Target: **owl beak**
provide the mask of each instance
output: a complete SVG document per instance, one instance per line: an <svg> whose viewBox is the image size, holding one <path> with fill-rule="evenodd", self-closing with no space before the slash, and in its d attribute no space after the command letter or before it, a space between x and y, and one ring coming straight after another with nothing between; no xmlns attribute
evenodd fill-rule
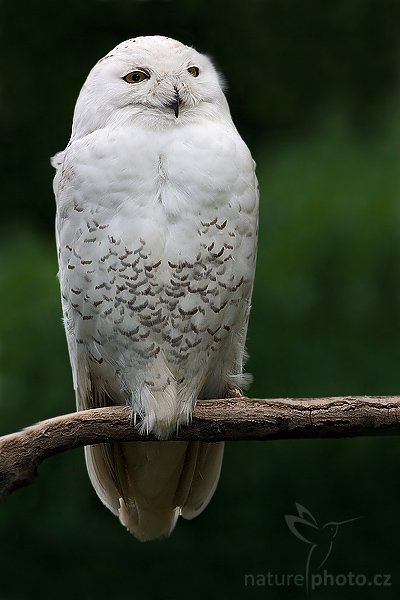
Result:
<svg viewBox="0 0 400 600"><path fill-rule="evenodd" d="M174 110L175 117L178 118L179 114L179 110L180 98L179 93L176 87L174 87L175 97L171 104Z"/></svg>

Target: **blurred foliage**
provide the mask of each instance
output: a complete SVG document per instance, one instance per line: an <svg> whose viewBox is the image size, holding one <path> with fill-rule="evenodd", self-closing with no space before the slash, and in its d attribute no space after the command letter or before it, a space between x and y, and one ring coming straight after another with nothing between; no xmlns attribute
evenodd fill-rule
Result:
<svg viewBox="0 0 400 600"><path fill-rule="evenodd" d="M0 252L0 435L74 408L71 378L61 318L52 225L54 212L48 156L66 145L74 102L85 75L94 62L120 40L142 33L166 33L210 53L226 76L233 115L256 157L261 190L260 247L248 346L250 353L249 369L256 377L250 395L262 397L398 393L400 351L397 340L400 323L400 182L399 159L400 117L397 95L399 4L393 1L351 0L328 3L288 0L239 3L94 1L68 0L61 5L44 0L40 3L3 1L3 103L0 113L4 151ZM320 598L350 598L360 590L364 598L399 597L398 469L400 458L397 438L228 444L221 481L213 501L202 515L191 522L181 521L170 540L140 545L98 501L87 477L80 449L48 460L35 484L0 502L0 600L143 598L304 598L305 591L296 587L244 588L244 573L304 573L308 548L289 532L283 515L295 512L295 501L305 505L322 522L363 517L340 530L325 568L332 573L392 574L392 587L326 587L315 592Z"/></svg>
<svg viewBox="0 0 400 600"><path fill-rule="evenodd" d="M257 393L294 395L353 394L393 394L398 391L399 355L397 340L393 333L400 325L400 182L399 159L400 113L394 104L385 107L386 121L379 135L370 140L352 133L342 112L332 115L320 124L318 134L291 144L276 145L261 158L258 172L263 200L261 204L260 243L252 325L250 329L250 346L254 344L252 369L265 374L257 386Z"/></svg>

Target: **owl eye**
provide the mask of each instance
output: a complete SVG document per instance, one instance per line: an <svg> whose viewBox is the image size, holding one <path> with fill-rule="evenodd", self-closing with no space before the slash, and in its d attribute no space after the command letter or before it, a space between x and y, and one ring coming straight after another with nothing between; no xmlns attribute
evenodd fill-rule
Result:
<svg viewBox="0 0 400 600"><path fill-rule="evenodd" d="M194 77L198 77L199 75L199 68L195 66L192 66L187 69L187 71Z"/></svg>
<svg viewBox="0 0 400 600"><path fill-rule="evenodd" d="M145 79L149 79L149 75L142 71L136 70L128 74L125 76L121 78L128 83L138 83L144 81Z"/></svg>

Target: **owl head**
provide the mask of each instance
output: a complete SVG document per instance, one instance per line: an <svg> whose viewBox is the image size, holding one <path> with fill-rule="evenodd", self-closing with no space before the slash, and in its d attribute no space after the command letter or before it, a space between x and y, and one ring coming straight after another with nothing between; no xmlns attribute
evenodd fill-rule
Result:
<svg viewBox="0 0 400 600"><path fill-rule="evenodd" d="M209 59L192 48L170 38L159 36L145 36L128 40L118 45L96 64L90 73L80 93L75 110L73 128L73 137L81 137L103 127L133 123L139 120L142 125L154 128L177 126L200 119L214 118L216 112L229 115L229 111L222 89L220 78Z"/></svg>

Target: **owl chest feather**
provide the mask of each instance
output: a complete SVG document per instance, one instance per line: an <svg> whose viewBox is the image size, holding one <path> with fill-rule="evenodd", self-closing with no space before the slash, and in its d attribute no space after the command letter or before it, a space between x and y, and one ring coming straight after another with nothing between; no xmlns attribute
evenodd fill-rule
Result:
<svg viewBox="0 0 400 600"><path fill-rule="evenodd" d="M85 347L97 370L105 363L121 370L134 367L144 369L162 357L175 375L201 354L204 365L226 345L239 322L247 319L254 270L256 235L256 195L252 162L247 158L245 145L231 132L206 132L196 128L181 135L155 135L143 132L134 139L125 132L108 132L70 147L60 185L59 230L60 274L66 328L77 344Z"/></svg>

